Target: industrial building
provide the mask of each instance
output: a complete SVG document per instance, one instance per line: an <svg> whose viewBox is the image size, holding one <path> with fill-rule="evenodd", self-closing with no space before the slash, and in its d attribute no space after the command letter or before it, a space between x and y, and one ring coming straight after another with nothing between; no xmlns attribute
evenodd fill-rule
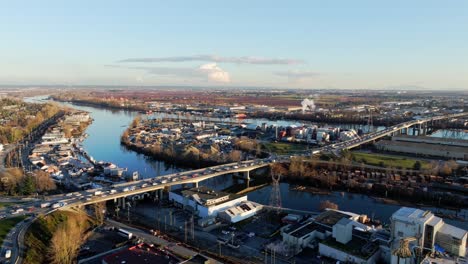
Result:
<svg viewBox="0 0 468 264"><path fill-rule="evenodd" d="M263 207L262 205L254 202L247 201L239 204L226 209L226 210L222 211L218 213L218 216L231 223L236 223L249 218L253 216L259 212Z"/></svg>
<svg viewBox="0 0 468 264"><path fill-rule="evenodd" d="M188 189L180 189L169 192L169 200L174 202L177 205L194 212L201 218L217 216L219 212L220 212L237 205L243 202L247 202L247 195L236 195L213 190L207 187L202 186Z"/></svg>
<svg viewBox="0 0 468 264"><path fill-rule="evenodd" d="M382 140L374 144L378 150L403 153L419 155L424 156L440 157L444 158L453 159L468 160L468 153L465 147L424 143L419 143L404 141L398 141Z"/></svg>
<svg viewBox="0 0 468 264"><path fill-rule="evenodd" d="M363 218L363 216L349 212L334 210L331 209L324 212L312 219L300 223L287 225L281 229L282 238L284 243L288 244L294 253L300 253L305 247L314 248L317 244L317 239L322 240L326 238L332 234L334 225L338 223L341 219L358 220Z"/></svg>
<svg viewBox="0 0 468 264"><path fill-rule="evenodd" d="M401 238L409 241L410 249L413 253L416 249L422 249L424 253L434 252L437 247L456 256L465 256L468 233L467 231L445 223L442 219L436 216L429 211L424 211L419 209L403 207L392 215L391 219L392 250L399 247ZM408 258L404 259L400 259L400 263L408 264L413 263L413 259ZM391 264L396 264L398 260L397 256L391 255Z"/></svg>

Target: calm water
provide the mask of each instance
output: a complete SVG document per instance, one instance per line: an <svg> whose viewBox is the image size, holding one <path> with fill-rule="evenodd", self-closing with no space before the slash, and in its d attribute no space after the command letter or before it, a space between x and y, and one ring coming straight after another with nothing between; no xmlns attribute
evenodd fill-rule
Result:
<svg viewBox="0 0 468 264"><path fill-rule="evenodd" d="M87 152L97 160L102 160L112 162L121 167L126 167L130 172L138 170L143 177L151 177L168 174L179 171L184 170L184 168L179 168L164 162L145 157L132 151L129 151L120 145L120 136L133 119L138 113L129 111L113 110L84 106L65 104L71 107L89 112L94 121L87 129L88 137L83 144ZM325 200L329 200L337 204L341 210L349 211L361 214L366 214L370 217L374 217L384 222L388 222L389 217L401 206L380 203L365 195L347 193L335 192L329 195L316 195L305 192L289 191L289 185L282 182L280 187L282 200L282 206L295 209L311 211L317 211L321 201ZM254 201L264 204L269 204L271 189L270 185L248 194L248 199ZM219 190L227 187L233 182L231 177L226 176L224 177L219 177L203 182L203 184ZM468 229L468 222L456 221L447 219L446 221L464 229ZM24 100L30 102L36 102L46 97L35 97ZM437 132L441 135L451 134L442 130ZM294 122L282 121L281 125L287 125ZM461 214L468 215L468 210L462 210ZM425 208L436 212L438 208ZM265 120L256 120L260 124Z"/></svg>
<svg viewBox="0 0 468 264"><path fill-rule="evenodd" d="M280 189L282 201L282 207L308 211L318 211L320 202L323 201L328 200L337 204L340 210L348 211L360 214L365 214L372 218L378 219L387 224L391 215L402 206L380 203L366 195L341 192L333 192L329 195L319 195L307 192L291 191L289 189L289 184L285 183L280 183ZM271 190L271 186L266 186L266 187L259 189L248 194L248 200L254 201L263 204L269 204ZM468 222L444 219L446 222L467 230L468 230ZM456 211L435 208L433 207L425 207L421 209L434 211L435 212L439 211L449 213L453 213ZM468 209L463 209L463 210L457 212L468 217Z"/></svg>
<svg viewBox="0 0 468 264"><path fill-rule="evenodd" d="M90 112L91 116L94 120L91 125L87 128L86 133L90 135L83 142L84 149L97 161L104 161L111 162L120 167L127 168L129 172L138 171L141 177L152 177L174 173L183 170L165 162L156 160L126 149L120 145L120 137L127 127L138 114L137 112L118 110L113 110L84 106L73 105L68 103L62 103L73 108ZM25 101L36 102L47 97L27 98Z"/></svg>

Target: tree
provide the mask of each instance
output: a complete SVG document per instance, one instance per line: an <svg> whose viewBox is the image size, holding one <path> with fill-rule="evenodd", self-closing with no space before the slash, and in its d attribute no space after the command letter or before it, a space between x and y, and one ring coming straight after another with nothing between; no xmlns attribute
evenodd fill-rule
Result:
<svg viewBox="0 0 468 264"><path fill-rule="evenodd" d="M80 211L75 215L71 216L57 228L52 237L51 242L50 252L52 263L57 264L70 264L75 263L76 258L78 254L80 246L84 242L85 236L85 232L87 228L87 218L85 212Z"/></svg>
<svg viewBox="0 0 468 264"><path fill-rule="evenodd" d="M141 116L136 116L132 122L131 125L132 128L138 127L136 126L140 125L141 121Z"/></svg>
<svg viewBox="0 0 468 264"><path fill-rule="evenodd" d="M410 242L408 238L402 238L399 243L399 247L392 252L392 254L397 256L398 257L397 264L401 263L400 262L400 258L408 258L412 257L412 253L409 247L409 242Z"/></svg>
<svg viewBox="0 0 468 264"><path fill-rule="evenodd" d="M19 193L21 193L25 195L29 195L35 192L36 189L34 180L32 176L26 176L23 181L22 185L20 185L20 188Z"/></svg>
<svg viewBox="0 0 468 264"><path fill-rule="evenodd" d="M286 175L288 171L287 171L281 163L273 163L271 166L271 173L275 174L276 175Z"/></svg>
<svg viewBox="0 0 468 264"><path fill-rule="evenodd" d="M45 172L40 170L36 170L38 171L35 171L35 185L38 192L40 192L52 190L56 189L56 185L55 183L48 173Z"/></svg>
<svg viewBox="0 0 468 264"><path fill-rule="evenodd" d="M416 170L420 170L422 166L421 167L421 162L420 161L416 161L413 166L413 169Z"/></svg>
<svg viewBox="0 0 468 264"><path fill-rule="evenodd" d="M97 203L93 204L94 212L95 217L99 224L103 224L104 223L104 219L105 215L106 206L105 202L99 202L101 203Z"/></svg>
<svg viewBox="0 0 468 264"><path fill-rule="evenodd" d="M338 206L337 204L332 202L328 200L324 200L326 201L321 201L319 205L319 210L321 211L327 209L331 209L338 210Z"/></svg>

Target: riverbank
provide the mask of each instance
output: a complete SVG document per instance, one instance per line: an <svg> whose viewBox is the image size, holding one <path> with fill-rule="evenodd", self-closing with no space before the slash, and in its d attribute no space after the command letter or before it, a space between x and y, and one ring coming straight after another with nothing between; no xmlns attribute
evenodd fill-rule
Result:
<svg viewBox="0 0 468 264"><path fill-rule="evenodd" d="M64 103L72 103L78 105L85 106L98 107L102 108L120 110L135 111L142 112L140 111L145 111L145 113L148 109L147 107L143 107L140 105L122 105L122 103L118 101L112 100L113 101L98 99L99 98L93 99L83 99L67 98L59 96L53 95L52 94L49 98L55 101L58 101Z"/></svg>

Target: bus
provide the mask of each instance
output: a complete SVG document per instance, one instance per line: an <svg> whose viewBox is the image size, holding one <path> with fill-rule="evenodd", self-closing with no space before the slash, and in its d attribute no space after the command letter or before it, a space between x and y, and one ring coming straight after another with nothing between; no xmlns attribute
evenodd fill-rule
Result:
<svg viewBox="0 0 468 264"><path fill-rule="evenodd" d="M123 229L118 229L118 234L122 236L128 238L126 239L131 239L133 236L134 235L130 232Z"/></svg>

